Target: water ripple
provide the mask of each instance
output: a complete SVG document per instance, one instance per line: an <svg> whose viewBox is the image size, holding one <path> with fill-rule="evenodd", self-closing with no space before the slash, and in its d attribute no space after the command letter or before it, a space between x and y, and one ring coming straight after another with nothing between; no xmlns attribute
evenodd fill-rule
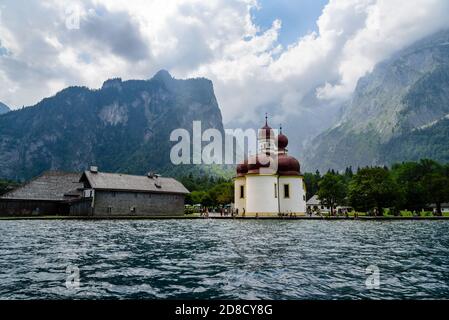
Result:
<svg viewBox="0 0 449 320"><path fill-rule="evenodd" d="M395 222L327 221L232 221L197 220L193 221L107 221L93 222L71 221L0 221L0 299L81 299L104 298L135 299L180 299L184 298L203 299L416 299L449 298L449 223L444 221ZM380 270L380 288L372 291L366 287L366 267L376 265ZM77 266L80 271L80 288L66 289L67 266Z"/></svg>

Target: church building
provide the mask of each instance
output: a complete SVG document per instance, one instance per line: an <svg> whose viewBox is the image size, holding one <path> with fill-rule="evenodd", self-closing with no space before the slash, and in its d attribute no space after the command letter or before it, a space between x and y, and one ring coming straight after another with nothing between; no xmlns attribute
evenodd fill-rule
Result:
<svg viewBox="0 0 449 320"><path fill-rule="evenodd" d="M249 157L242 163L237 166L237 174L235 180L235 208L239 216L252 217L276 217L284 215L293 215L298 216L305 215L306 211L306 190L303 177L300 171L300 163L296 158L289 156L287 147L289 142L287 136L283 134L281 128L280 132L277 136L274 131L268 124L268 119L266 118L265 126L259 130L258 139L258 154Z"/></svg>

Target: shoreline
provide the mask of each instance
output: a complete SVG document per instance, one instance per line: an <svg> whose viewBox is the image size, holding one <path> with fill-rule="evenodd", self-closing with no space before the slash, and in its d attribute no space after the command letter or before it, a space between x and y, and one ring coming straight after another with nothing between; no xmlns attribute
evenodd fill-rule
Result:
<svg viewBox="0 0 449 320"><path fill-rule="evenodd" d="M63 220L93 221L130 220L270 220L291 221L300 220L323 221L404 221L421 221L444 220L449 220L449 216L435 217L397 217L391 216L386 217L360 216L356 218L354 217L308 217L304 216L298 217L210 217L206 218L197 216L155 216L151 217L145 216L100 216L96 217L76 216L27 216L21 217L15 216L17 217L0 217L0 221L36 220L44 221Z"/></svg>

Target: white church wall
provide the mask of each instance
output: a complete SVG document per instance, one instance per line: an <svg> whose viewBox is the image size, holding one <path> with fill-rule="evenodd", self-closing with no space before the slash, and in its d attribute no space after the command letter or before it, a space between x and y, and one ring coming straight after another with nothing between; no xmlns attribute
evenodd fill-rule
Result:
<svg viewBox="0 0 449 320"><path fill-rule="evenodd" d="M279 177L279 185L281 205L281 212L286 213L306 213L306 196L302 177ZM290 198L284 198L284 185L289 185L290 193Z"/></svg>
<svg viewBox="0 0 449 320"><path fill-rule="evenodd" d="M247 211L246 206L246 200L247 194L246 196L247 191L246 184L246 178L244 177L239 177L235 179L235 184L234 182L235 188L234 193L235 205L235 209L238 209L239 214L243 212L244 210ZM241 186L245 187L244 188L244 197L242 198L240 193L241 191Z"/></svg>
<svg viewBox="0 0 449 320"><path fill-rule="evenodd" d="M247 204L246 212L254 214L256 213L263 214L278 214L278 202L275 196L275 185L277 182L276 176L264 175L248 175L246 178L246 184L247 188L246 197L246 206Z"/></svg>

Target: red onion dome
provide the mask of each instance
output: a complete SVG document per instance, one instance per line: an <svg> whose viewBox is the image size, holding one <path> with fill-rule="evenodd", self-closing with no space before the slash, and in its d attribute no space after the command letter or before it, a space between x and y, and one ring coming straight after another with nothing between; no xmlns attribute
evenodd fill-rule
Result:
<svg viewBox="0 0 449 320"><path fill-rule="evenodd" d="M278 158L278 174L281 175L300 175L300 165L299 161L295 158L291 156L284 154L280 154Z"/></svg>
<svg viewBox="0 0 449 320"><path fill-rule="evenodd" d="M241 177L248 173L248 164L246 159L244 162L238 165L236 170L237 172L237 176L240 177Z"/></svg>
<svg viewBox="0 0 449 320"><path fill-rule="evenodd" d="M262 153L255 156L251 156L248 160L248 173L253 173L257 174L261 168L269 168L270 166L270 157L267 155Z"/></svg>
<svg viewBox="0 0 449 320"><path fill-rule="evenodd" d="M285 150L288 145L289 142L287 136L286 136L282 133L278 135L278 149L281 150Z"/></svg>

